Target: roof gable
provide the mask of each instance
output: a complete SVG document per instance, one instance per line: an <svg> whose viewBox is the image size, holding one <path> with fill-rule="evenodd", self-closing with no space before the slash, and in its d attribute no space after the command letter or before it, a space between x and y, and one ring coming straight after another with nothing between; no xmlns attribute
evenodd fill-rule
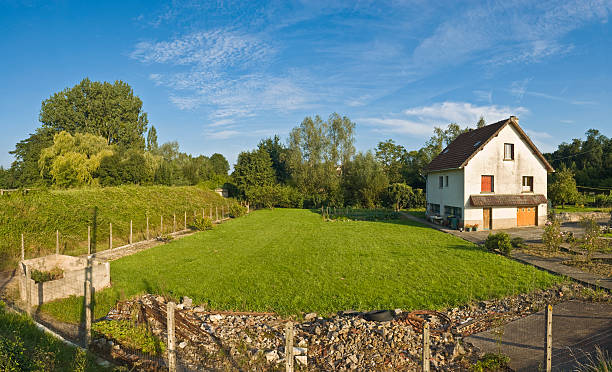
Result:
<svg viewBox="0 0 612 372"><path fill-rule="evenodd" d="M437 171L451 169L459 169L465 167L470 160L485 146L507 125L512 125L517 131L534 153L542 162L548 172L554 172L554 170L537 148L518 124L518 119L512 115L510 118L476 129L470 130L460 135L443 150L437 157L433 159L425 169L426 172Z"/></svg>

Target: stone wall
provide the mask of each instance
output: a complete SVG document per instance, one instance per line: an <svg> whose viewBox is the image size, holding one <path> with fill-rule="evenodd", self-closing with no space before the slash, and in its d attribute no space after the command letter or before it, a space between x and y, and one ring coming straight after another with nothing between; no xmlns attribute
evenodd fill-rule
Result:
<svg viewBox="0 0 612 372"><path fill-rule="evenodd" d="M83 296L85 292L85 283L88 267L87 258L67 256L63 255L51 255L22 261L19 266L20 274L20 296L22 301L26 302L29 294L31 305L35 306L58 299L65 298L74 295L79 296ZM91 272L92 282L94 290L99 290L110 286L110 263L95 259L92 259ZM63 278L40 283L36 283L33 279L27 279L25 270L26 266L29 270L49 271L56 267L63 270Z"/></svg>

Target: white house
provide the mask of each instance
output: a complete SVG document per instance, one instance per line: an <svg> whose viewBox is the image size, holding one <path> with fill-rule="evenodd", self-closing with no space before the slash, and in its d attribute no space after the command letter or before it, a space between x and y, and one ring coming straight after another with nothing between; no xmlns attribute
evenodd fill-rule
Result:
<svg viewBox="0 0 612 372"><path fill-rule="evenodd" d="M554 170L519 125L517 117L511 116L510 118L461 134L451 143L426 167L427 179L426 185L427 215L445 218L452 215L458 218L459 226L479 224L479 229L497 229L545 224L547 213L547 174Z"/></svg>

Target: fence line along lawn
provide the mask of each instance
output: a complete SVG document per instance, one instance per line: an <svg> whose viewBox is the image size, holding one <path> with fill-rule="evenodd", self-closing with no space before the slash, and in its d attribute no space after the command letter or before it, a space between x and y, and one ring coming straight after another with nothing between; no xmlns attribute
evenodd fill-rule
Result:
<svg viewBox="0 0 612 372"><path fill-rule="evenodd" d="M144 292L166 294L178 299L182 296L189 296L197 303L219 310L270 311L286 314L315 311L324 314L346 309L365 310L394 308L413 309L437 309L460 304L549 286L562 279L494 254L488 253L471 243L408 220L377 222L356 221L346 222L323 222L319 214L306 210L275 209L259 211L206 231L110 263L113 287L96 294L96 317L104 315L117 300ZM82 299L73 298L43 305L43 309L61 319L75 322L80 319Z"/></svg>

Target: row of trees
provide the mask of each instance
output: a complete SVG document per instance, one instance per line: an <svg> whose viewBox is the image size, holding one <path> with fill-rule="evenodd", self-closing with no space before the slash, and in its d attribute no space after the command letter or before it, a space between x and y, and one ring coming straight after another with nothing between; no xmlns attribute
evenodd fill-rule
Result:
<svg viewBox="0 0 612 372"><path fill-rule="evenodd" d="M348 118L334 113L326 121L318 116L305 118L300 125L291 130L286 146L281 142L279 136L263 139L255 150L242 152L239 156L232 175L237 194L253 203L268 206L318 207L323 206L357 206L371 208L379 205L398 209L408 207L421 207L425 205L423 168L460 134L468 130L454 123L444 128L435 128L434 134L421 149L410 151L390 140L379 143L374 152L356 152L354 145L355 124ZM485 126L482 117L477 126Z"/></svg>
<svg viewBox="0 0 612 372"><path fill-rule="evenodd" d="M15 156L15 161L9 169L0 168L0 187L7 188L46 186L71 187L99 184L105 186L129 184L193 185L204 182L212 188L228 182L229 163L222 154L214 154L210 157L202 156L195 157L179 151L178 142L168 142L159 146L155 126L148 128L148 116L142 109L142 102L129 85L120 81L114 83L96 82L85 79L78 84L55 94L42 102L39 118L42 125L26 139L19 142L11 153Z"/></svg>

